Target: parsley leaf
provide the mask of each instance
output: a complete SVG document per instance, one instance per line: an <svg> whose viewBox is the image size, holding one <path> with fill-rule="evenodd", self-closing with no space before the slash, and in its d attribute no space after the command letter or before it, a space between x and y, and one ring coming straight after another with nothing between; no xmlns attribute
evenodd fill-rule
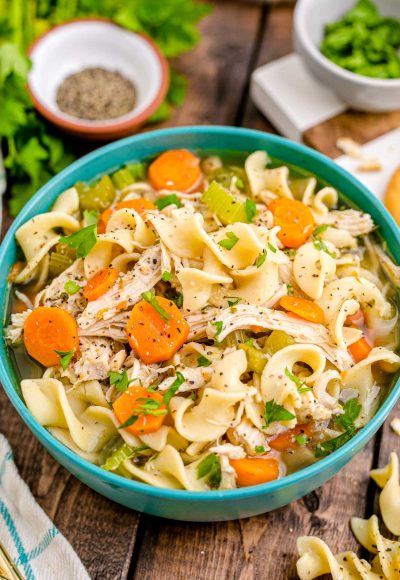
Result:
<svg viewBox="0 0 400 580"><path fill-rule="evenodd" d="M185 381L185 377L178 371L176 374L176 378L175 380L170 386L165 393L163 397L163 402L168 406L171 399L175 394L179 388Z"/></svg>
<svg viewBox="0 0 400 580"><path fill-rule="evenodd" d="M60 355L60 359L59 364L65 371L74 355L74 351L59 351L55 350L56 354Z"/></svg>
<svg viewBox="0 0 400 580"><path fill-rule="evenodd" d="M142 403L136 409L141 415L145 415L162 416L167 414L169 412L165 409L160 408L164 403L159 401L145 397L136 399L136 401Z"/></svg>
<svg viewBox="0 0 400 580"><path fill-rule="evenodd" d="M269 241L267 244L268 249L274 253L276 253L277 252L277 248L273 246Z"/></svg>
<svg viewBox="0 0 400 580"><path fill-rule="evenodd" d="M247 221L250 223L252 222L254 218L257 213L256 205L254 201L248 198L247 197L245 204L245 209Z"/></svg>
<svg viewBox="0 0 400 580"><path fill-rule="evenodd" d="M216 330L216 332L214 336L214 339L217 340L217 338L220 334L222 332L223 326L223 322L221 321L216 321L211 323L213 324L211 325L215 326Z"/></svg>
<svg viewBox="0 0 400 580"><path fill-rule="evenodd" d="M261 445L257 445L256 447L255 445L255 449L256 453L261 454L265 452L265 447Z"/></svg>
<svg viewBox="0 0 400 580"><path fill-rule="evenodd" d="M211 365L211 361L204 356L202 355L197 359L197 363L199 367L207 367Z"/></svg>
<svg viewBox="0 0 400 580"><path fill-rule="evenodd" d="M236 245L239 240L239 238L232 232L228 231L227 233L226 231L226 239L223 239L218 242L218 245L228 250L230 250Z"/></svg>
<svg viewBox="0 0 400 580"><path fill-rule="evenodd" d="M86 257L95 245L97 241L97 228L96 224L92 224L74 233L69 236L62 236L60 239L60 243L68 245L76 250L76 254L78 258Z"/></svg>
<svg viewBox="0 0 400 580"><path fill-rule="evenodd" d="M307 443L309 439L309 438L305 433L301 433L299 434L298 434L293 437L293 441L297 443L301 446L305 446Z"/></svg>
<svg viewBox="0 0 400 580"><path fill-rule="evenodd" d="M151 305L156 312L157 312L164 322L168 323L170 318L169 314L164 310L158 302L155 295L152 291L146 291L141 294L142 298Z"/></svg>
<svg viewBox="0 0 400 580"><path fill-rule="evenodd" d="M162 279L165 283L166 282L170 281L172 277L172 273L168 271L164 271L162 275Z"/></svg>
<svg viewBox="0 0 400 580"><path fill-rule="evenodd" d="M324 442L317 445L315 451L315 457L318 458L324 457L328 455L342 446L346 443L353 437L356 432L356 428L351 428L346 431L340 435L334 438Z"/></svg>
<svg viewBox="0 0 400 580"><path fill-rule="evenodd" d="M69 295L73 295L80 291L81 290L81 286L74 281L72 280L68 280L64 285L64 289Z"/></svg>
<svg viewBox="0 0 400 580"><path fill-rule="evenodd" d="M228 299L228 306L231 307L235 306L243 299L240 297L227 297ZM229 298L232 298L230 301Z"/></svg>
<svg viewBox="0 0 400 580"><path fill-rule="evenodd" d="M358 417L362 409L362 405L358 402L357 398L353 398L348 400L344 405L344 414L338 415L335 419L336 424L340 426L345 430L351 428L355 428L355 421Z"/></svg>
<svg viewBox="0 0 400 580"><path fill-rule="evenodd" d="M85 222L87 226L93 225L97 225L99 220L99 214L97 210L84 210L83 215Z"/></svg>
<svg viewBox="0 0 400 580"><path fill-rule="evenodd" d="M335 255L329 250L324 241L318 238L318 236L329 228L329 225L323 224L314 229L314 230L311 237L311 240L315 249L319 251L323 251L329 255L330 257L335 258Z"/></svg>
<svg viewBox="0 0 400 580"><path fill-rule="evenodd" d="M289 371L289 370L286 366L285 371L285 376L289 378L290 380L296 384L299 393L302 394L307 391L311 391L312 389L305 384L301 379Z"/></svg>
<svg viewBox="0 0 400 580"><path fill-rule="evenodd" d="M166 207L173 204L179 208L183 207L179 199L176 194L171 194L166 196L165 196L158 199L154 202L158 210L160 210L160 211Z"/></svg>
<svg viewBox="0 0 400 580"><path fill-rule="evenodd" d="M255 262L256 267L259 268L263 265L266 259L267 255L267 251L265 250L263 250L262 254L259 256L258 257Z"/></svg>
<svg viewBox="0 0 400 580"><path fill-rule="evenodd" d="M125 392L128 388L129 382L127 372L125 371L120 372L110 371L108 376L110 385L115 385L117 391L123 393L121 392Z"/></svg>
<svg viewBox="0 0 400 580"><path fill-rule="evenodd" d="M140 417L136 414L134 414L130 416L124 423L120 424L118 428L119 430L130 426L134 424L139 418Z"/></svg>
<svg viewBox="0 0 400 580"><path fill-rule="evenodd" d="M279 421L288 421L295 418L295 415L294 415L282 406L278 404L273 400L266 401L265 410L263 417L265 421L265 425L264 428L268 427L271 423Z"/></svg>
<svg viewBox="0 0 400 580"><path fill-rule="evenodd" d="M200 479L204 477L208 476L208 482L210 486L214 488L218 488L221 482L222 476L221 470L220 459L214 452L203 459L197 466L197 479Z"/></svg>

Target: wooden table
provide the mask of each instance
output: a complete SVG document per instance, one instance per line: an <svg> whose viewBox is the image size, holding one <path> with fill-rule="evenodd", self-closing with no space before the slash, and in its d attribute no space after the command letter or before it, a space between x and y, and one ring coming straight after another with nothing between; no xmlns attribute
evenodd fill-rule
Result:
<svg viewBox="0 0 400 580"><path fill-rule="evenodd" d="M350 515L367 516L371 514L375 503L375 485L368 480L369 469L386 463L390 449L400 448L400 439L390 432L389 422L350 464L329 482L301 500L275 512L243 520L223 523L184 523L159 519L131 511L104 498L82 484L57 463L43 448L24 425L1 390L0 395L0 428L12 445L19 470L40 504L78 553L93 579L188 580L287 580L295 577L296 537L305 534L313 534L325 539L334 550L359 549L348 526ZM184 106L175 112L173 119L164 125L209 124L244 126L275 133L274 129L256 110L250 100L248 91L250 74L254 68L291 51L292 5L267 6L226 0L216 3L213 13L201 23L203 39L198 48L180 60L176 66L190 77L189 94ZM324 135L324 147L328 153L334 153L334 130Z"/></svg>

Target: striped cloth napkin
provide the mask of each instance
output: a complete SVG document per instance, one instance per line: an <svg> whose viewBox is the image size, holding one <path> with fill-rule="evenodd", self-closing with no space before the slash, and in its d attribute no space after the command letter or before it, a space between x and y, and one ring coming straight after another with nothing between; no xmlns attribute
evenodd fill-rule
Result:
<svg viewBox="0 0 400 580"><path fill-rule="evenodd" d="M17 568L25 580L91 580L83 565L69 543L60 533L34 499L28 487L21 478L14 463L11 449L6 438L0 432L0 543L15 563Z"/></svg>

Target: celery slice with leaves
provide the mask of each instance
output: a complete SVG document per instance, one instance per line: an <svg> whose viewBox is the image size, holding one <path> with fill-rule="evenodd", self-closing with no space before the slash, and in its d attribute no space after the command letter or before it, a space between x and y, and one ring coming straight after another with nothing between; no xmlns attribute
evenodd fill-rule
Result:
<svg viewBox="0 0 400 580"><path fill-rule="evenodd" d="M222 224L226 225L238 222L248 222L246 208L246 204L238 199L238 197L225 188L220 184L215 181L213 181L204 193L202 197L202 201L218 218Z"/></svg>

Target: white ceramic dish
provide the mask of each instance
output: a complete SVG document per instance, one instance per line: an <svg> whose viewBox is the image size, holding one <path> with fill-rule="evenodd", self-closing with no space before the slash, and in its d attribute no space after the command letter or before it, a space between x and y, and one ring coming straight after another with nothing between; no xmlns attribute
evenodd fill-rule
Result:
<svg viewBox="0 0 400 580"><path fill-rule="evenodd" d="M380 112L400 109L400 79L386 80L367 77L355 74L340 67L329 60L320 52L319 47L323 38L325 25L338 20L350 9L355 5L356 0L299 0L296 7L294 18L294 39L295 47L307 66L315 76L330 88L348 105L359 110ZM384 15L400 18L400 0L374 0L380 12Z"/></svg>
<svg viewBox="0 0 400 580"><path fill-rule="evenodd" d="M132 133L154 112L165 96L168 86L168 64L156 46L149 38L126 30L107 20L95 19L83 19L69 22L51 29L39 38L28 51L33 64L28 79L29 88L34 104L42 115L66 131L82 136L101 139L118 138ZM137 102L133 110L127 114L116 119L101 121L92 121L82 120L61 112L56 103L56 90L66 76L91 67L99 67L118 72L133 82L136 89Z"/></svg>

